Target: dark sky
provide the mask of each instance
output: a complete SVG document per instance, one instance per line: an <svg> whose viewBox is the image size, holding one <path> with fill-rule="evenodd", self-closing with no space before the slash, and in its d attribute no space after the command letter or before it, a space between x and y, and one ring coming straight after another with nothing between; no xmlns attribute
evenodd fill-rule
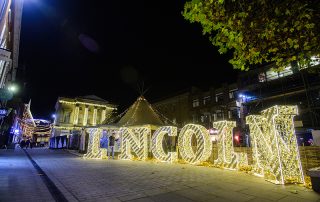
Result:
<svg viewBox="0 0 320 202"><path fill-rule="evenodd" d="M208 38L202 35L201 27L197 24L192 24L185 20L181 14L185 1L179 0L164 0L160 1L146 0L131 1L73 0L29 0L24 3L19 61L21 69L19 76L25 83L25 89L22 88L25 100L32 99L32 110L34 117L41 118L49 117L54 111L54 106L58 96L78 96L94 94L109 101L120 104L120 109L126 108L135 101L138 95L137 84L144 82L145 89L150 88L144 96L149 100L153 100L186 88L192 86L197 86L205 89L211 86L218 85L222 82L230 82L235 81L236 72L228 62L230 57L220 55L216 48L212 46Z"/></svg>

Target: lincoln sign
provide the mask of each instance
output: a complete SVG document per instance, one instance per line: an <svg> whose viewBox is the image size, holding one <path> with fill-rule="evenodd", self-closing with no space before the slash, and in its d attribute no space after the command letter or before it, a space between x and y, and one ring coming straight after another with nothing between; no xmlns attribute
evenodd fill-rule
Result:
<svg viewBox="0 0 320 202"><path fill-rule="evenodd" d="M235 152L233 145L233 129L237 124L232 121L224 121L214 122L213 126L218 132L216 145L218 152L217 158L213 162L214 166L227 169L236 170L245 167L250 167L253 174L261 176L270 181L277 184L283 184L291 182L304 183L304 179L296 137L294 132L293 117L298 114L296 106L274 106L265 110L261 111L260 115L251 115L246 117L246 121L249 125L251 142L252 158L251 164L249 166L247 152ZM183 161L190 164L201 164L207 161L212 154L213 146L208 130L201 125L191 124L187 124L181 130L179 135L175 126L167 126L159 127L152 135L150 127L123 127L119 128L120 138L121 142L119 159L124 159L129 160L133 159L146 160L150 151L155 159L159 161L172 163L177 162L178 158ZM90 128L86 130L89 134L88 150L83 158L106 158L107 152L106 148L100 148L100 141L102 134L102 129L98 128ZM171 137L176 136L178 139L178 143L174 152L165 152L163 145L164 135ZM197 142L194 147L191 142Z"/></svg>

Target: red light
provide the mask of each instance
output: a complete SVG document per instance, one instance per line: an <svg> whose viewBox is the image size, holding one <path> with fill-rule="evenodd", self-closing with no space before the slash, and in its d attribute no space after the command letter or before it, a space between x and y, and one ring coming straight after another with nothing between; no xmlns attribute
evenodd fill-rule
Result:
<svg viewBox="0 0 320 202"><path fill-rule="evenodd" d="M239 136L237 135L233 137L235 138L234 139L238 142L239 142Z"/></svg>

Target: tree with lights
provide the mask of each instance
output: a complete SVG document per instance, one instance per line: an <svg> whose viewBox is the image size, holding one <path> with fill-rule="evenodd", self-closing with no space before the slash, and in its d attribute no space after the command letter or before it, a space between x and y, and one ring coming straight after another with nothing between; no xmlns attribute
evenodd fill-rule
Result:
<svg viewBox="0 0 320 202"><path fill-rule="evenodd" d="M280 70L293 63L300 68L304 68L309 67L312 62L319 62L320 50L320 27L317 25L320 21L320 1L308 0L257 0L253 1L239 0L192 0L184 5L183 17L191 22L197 22L201 24L203 29L203 34L208 35L213 45L218 47L221 54L225 53L229 50L233 50L233 57L229 62L233 65L235 69L248 70L250 65L254 65L266 63L275 63L277 68Z"/></svg>

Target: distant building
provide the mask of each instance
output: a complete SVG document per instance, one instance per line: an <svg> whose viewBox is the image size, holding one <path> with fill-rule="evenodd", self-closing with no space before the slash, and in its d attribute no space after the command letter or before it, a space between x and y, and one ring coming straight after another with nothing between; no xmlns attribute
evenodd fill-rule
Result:
<svg viewBox="0 0 320 202"><path fill-rule="evenodd" d="M48 145L50 136L51 134L52 127L52 123L48 120L40 119L34 119L34 120L36 126L34 130L33 137L34 144L35 142L37 146L44 146Z"/></svg>
<svg viewBox="0 0 320 202"><path fill-rule="evenodd" d="M55 117L50 144L50 147L55 148L60 148L64 147L73 148L78 148L80 135L82 128L90 126L95 126L102 123L111 116L113 112L117 110L117 105L113 104L94 95L88 95L90 96L74 97L76 98L59 97L56 103L55 109L56 107Z"/></svg>
<svg viewBox="0 0 320 202"><path fill-rule="evenodd" d="M199 89L193 88L191 93L191 97L192 103L189 104L190 108L190 112L192 117L192 122L195 123L200 124L204 126L208 129L212 127L212 122L216 121L225 120L230 120L237 121L238 117L238 112L239 108L237 107L236 100L236 96L238 89L236 83L230 84L225 83L221 86L216 88L212 86L209 91L203 91Z"/></svg>
<svg viewBox="0 0 320 202"><path fill-rule="evenodd" d="M190 89L170 97L165 98L153 103L156 109L165 116L169 118L172 122L176 122L179 127L183 127L186 123L194 123L202 125L208 129L212 127L212 122L215 121L228 119L229 120L238 120L239 107L236 106L236 101L237 86L235 82L234 84L224 84L218 88L212 88L208 91L204 91L200 89L193 87Z"/></svg>
<svg viewBox="0 0 320 202"><path fill-rule="evenodd" d="M190 90L186 90L169 97L163 98L157 101L152 104L157 111L161 114L162 114L167 118L173 123L175 124L179 127L184 127L182 126L188 123L191 123L192 120L190 114L190 105L189 107L190 99L191 95Z"/></svg>
<svg viewBox="0 0 320 202"><path fill-rule="evenodd" d="M306 69L299 70L292 65L279 72L275 72L270 65L239 74L237 83L227 84L223 84L219 87L212 87L207 92L194 87L187 91L170 96L153 103L157 110L170 119L177 122L178 126L181 127L188 123L194 123L202 125L208 129L212 127L212 122L223 120L227 120L236 121L237 127L233 130L239 137L236 145L249 145L249 129L246 124L246 116L259 113L260 111L275 105L297 105L299 113L294 120L296 132L297 136L301 139L308 136L307 132L311 134L310 130L314 129L316 130L320 129L320 68ZM315 67L320 66L320 59L313 57L310 66Z"/></svg>
<svg viewBox="0 0 320 202"><path fill-rule="evenodd" d="M314 68L312 72L308 69L303 69L299 71L298 69L291 66L289 66L279 73L272 70L272 66L266 66L261 68L248 71L239 75L238 82L239 92L238 97L238 101L241 105L241 118L244 122L245 117L250 114L254 114L273 105L297 105L299 114L294 119L295 123L296 133L305 133L311 129L320 129L320 68ZM320 61L314 61L310 66L319 66Z"/></svg>

